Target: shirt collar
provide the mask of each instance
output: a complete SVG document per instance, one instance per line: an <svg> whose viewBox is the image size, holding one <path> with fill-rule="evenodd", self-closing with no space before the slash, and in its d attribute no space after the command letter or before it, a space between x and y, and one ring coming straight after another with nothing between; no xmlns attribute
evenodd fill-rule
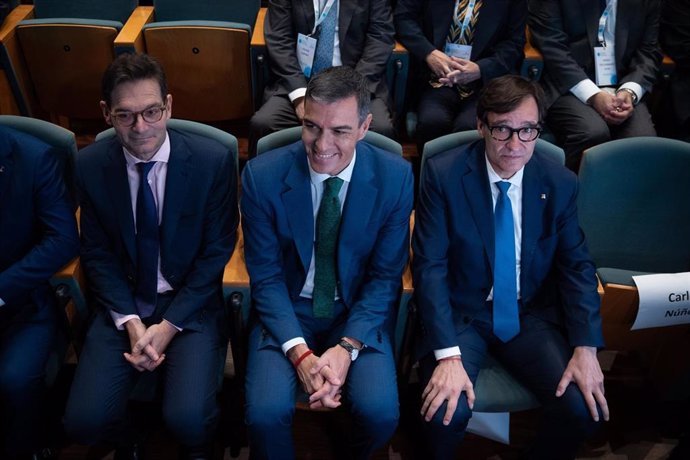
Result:
<svg viewBox="0 0 690 460"><path fill-rule="evenodd" d="M350 183L353 170L356 160L356 148L351 161L340 173L335 176L323 173L318 173L313 170L308 160L310 179L313 184L318 184L332 177L338 177L345 182Z"/></svg>
<svg viewBox="0 0 690 460"><path fill-rule="evenodd" d="M489 181L491 184L502 181L506 181L517 187L521 187L524 171L524 166L517 171L512 177L508 179L504 179L499 176L495 171L488 159L488 157L485 153L485 159L488 175Z"/></svg>
<svg viewBox="0 0 690 460"><path fill-rule="evenodd" d="M171 151L170 146L169 136L166 130L166 135L165 139L163 143L159 149L149 161L152 161L164 163L169 163L170 151ZM128 167L132 167L136 164L143 161L134 156L123 147L124 152L126 161Z"/></svg>

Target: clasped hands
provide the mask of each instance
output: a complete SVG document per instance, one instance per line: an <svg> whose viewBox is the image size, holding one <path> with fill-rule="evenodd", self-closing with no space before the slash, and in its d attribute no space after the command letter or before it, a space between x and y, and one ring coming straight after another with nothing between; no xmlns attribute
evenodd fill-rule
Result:
<svg viewBox="0 0 690 460"><path fill-rule="evenodd" d="M449 56L438 50L434 50L426 57L426 61L430 69L438 79L438 83L445 86L451 87L455 85L465 85L477 80L481 77L481 72L479 67L475 62L465 59Z"/></svg>
<svg viewBox="0 0 690 460"><path fill-rule="evenodd" d="M343 348L337 345L325 351L320 357L312 353L301 361L296 368L296 372L304 390L309 395L309 404L311 409L328 408L335 408L341 406L341 397L342 387L346 380L351 362L349 353ZM288 357L293 363L308 350L306 344L300 344L289 350Z"/></svg>
<svg viewBox="0 0 690 460"><path fill-rule="evenodd" d="M153 324L147 328L139 318L132 318L124 324L130 339L131 353L124 353L125 359L137 370L141 372L146 371L153 371L164 361L165 357L164 352L172 339L178 331L172 324L165 320L157 324Z"/></svg>
<svg viewBox="0 0 690 460"><path fill-rule="evenodd" d="M615 94L611 94L605 91L599 91L588 100L589 103L594 109L608 124L615 125L619 125L629 118L632 114L634 107L631 95L625 91L620 91Z"/></svg>

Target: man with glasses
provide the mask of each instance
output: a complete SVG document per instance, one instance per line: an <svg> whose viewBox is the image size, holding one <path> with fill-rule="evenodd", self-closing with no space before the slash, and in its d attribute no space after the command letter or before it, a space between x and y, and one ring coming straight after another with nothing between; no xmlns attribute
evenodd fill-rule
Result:
<svg viewBox="0 0 690 460"><path fill-rule="evenodd" d="M161 65L146 55L125 54L113 61L103 78L101 106L106 122L114 127L116 137L97 142L80 152L76 161L76 181L80 198L82 242L81 260L96 312L85 341L66 410L64 429L78 441L89 444L101 441L112 442L117 448L116 458L140 458L136 445L143 440L126 418L127 400L139 377L154 372L163 380L163 419L184 448L184 458L210 458L218 410L216 403L218 362L224 348L226 319L221 284L223 270L234 248L238 220L236 169L227 149L210 139L166 128L173 106Z"/></svg>
<svg viewBox="0 0 690 460"><path fill-rule="evenodd" d="M422 325L420 365L423 379L422 413L428 448L434 458L452 458L469 420L475 398L473 386L488 351L537 396L544 410L540 430L528 457L548 459L573 458L583 440L598 426L601 419L608 420L608 408L604 394L603 377L595 352L603 343L595 270L578 223L576 209L577 184L575 175L534 148L543 114L542 93L537 84L515 76L504 76L491 81L480 94L477 110L477 128L484 139L432 156L424 166L413 240L413 276Z"/></svg>

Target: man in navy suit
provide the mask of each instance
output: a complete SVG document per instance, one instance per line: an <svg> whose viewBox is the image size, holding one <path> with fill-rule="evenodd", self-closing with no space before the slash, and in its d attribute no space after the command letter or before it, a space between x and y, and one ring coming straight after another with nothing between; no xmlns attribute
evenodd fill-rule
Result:
<svg viewBox="0 0 690 460"><path fill-rule="evenodd" d="M106 122L113 126L117 136L97 142L79 153L76 163L76 177L81 207L82 252L81 257L96 313L87 335L66 409L65 429L83 444L106 440L122 447L135 441L125 433L127 399L141 372L163 373L163 419L192 458L209 458L218 411L216 401L219 361L226 344L226 316L222 292L222 272L234 248L238 220L236 170L230 154L220 143L165 127L171 115L172 101L161 66L147 55L126 54L117 58L105 72L101 105Z"/></svg>
<svg viewBox="0 0 690 460"><path fill-rule="evenodd" d="M352 444L355 458L366 458L393 435L399 416L395 371L390 326L401 285L401 277L408 254L409 216L412 208L413 180L410 165L400 157L362 142L372 118L368 108L369 92L362 76L348 67L333 67L314 77L307 88L302 140L262 155L250 161L244 169L241 205L247 267L256 317L250 332L247 380L247 420L252 454L260 458L293 458L291 427L298 385L308 393L311 407L338 407L342 398L349 402L354 419Z"/></svg>
<svg viewBox="0 0 690 460"><path fill-rule="evenodd" d="M567 166L574 171L578 170L582 152L589 147L614 139L638 136L655 136L656 132L645 99L646 94L652 90L661 61L658 34L661 8L659 0L529 0L529 20L532 44L544 55L544 72L541 79L546 96L547 123L565 149Z"/></svg>
<svg viewBox="0 0 690 460"><path fill-rule="evenodd" d="M38 448L43 440L37 438L41 432L40 424L45 367L50 353L56 345L59 315L48 279L72 258L77 255L79 242L72 204L68 197L62 177L63 168L58 161L58 153L50 146L29 135L0 125L0 429L0 458L13 459L21 455L27 456Z"/></svg>
<svg viewBox="0 0 690 460"><path fill-rule="evenodd" d="M250 121L249 144L249 156L254 156L258 139L270 133L301 124L304 117L304 96L309 78L323 68L342 65L352 67L365 77L367 86L372 96L370 108L373 115L370 129L393 139L395 134L388 105L388 91L385 79L386 66L394 46L394 33L389 2L379 0L272 0L268 6L264 28L264 33L271 77L264 94L264 103ZM315 38L330 45L330 58L323 65L318 64L318 40L312 62L308 63L309 71L304 72L299 59L308 54L307 47L301 48L299 44ZM328 21L321 17L330 15L336 28L330 42L325 38L324 27Z"/></svg>
<svg viewBox="0 0 690 460"><path fill-rule="evenodd" d="M489 351L535 394L544 408L541 427L529 458L557 459L573 458L582 440L608 415L602 375L595 351L603 345L595 269L587 251L584 236L579 226L576 209L577 182L574 174L534 149L542 117L542 92L536 84L515 76L501 76L488 84L479 97L476 126L484 139L437 155L425 162L413 236L413 276L422 324L421 366L424 386L422 410L430 449L435 458L451 458L464 433L474 401L473 387L485 356Z"/></svg>
<svg viewBox="0 0 690 460"><path fill-rule="evenodd" d="M448 133L473 129L479 89L490 80L499 76L517 72L523 57L527 11L526 0L398 0L395 11L395 22L398 38L414 58L413 73L419 91L417 137L420 148L428 141Z"/></svg>

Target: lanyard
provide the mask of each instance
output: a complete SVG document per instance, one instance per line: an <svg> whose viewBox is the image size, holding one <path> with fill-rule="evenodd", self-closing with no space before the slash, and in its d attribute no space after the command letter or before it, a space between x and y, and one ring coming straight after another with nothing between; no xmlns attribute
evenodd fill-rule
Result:
<svg viewBox="0 0 690 460"><path fill-rule="evenodd" d="M467 6L465 15L461 26L460 37L463 37L466 29L473 15L476 0L470 0ZM460 1L458 0L455 5L454 18L457 18L458 14L458 9Z"/></svg>
<svg viewBox="0 0 690 460"><path fill-rule="evenodd" d="M599 21L598 32L598 40L601 46L606 47L606 42L604 37L604 33L608 19L608 18L612 11L615 2L611 0L607 0L607 5Z"/></svg>
<svg viewBox="0 0 690 460"><path fill-rule="evenodd" d="M316 31L317 27L321 24L328 14L333 6L336 0L327 0L327 1L322 10L319 13L320 7L315 12L316 17L314 27L312 33L313 35ZM315 2L315 6L319 6L320 2Z"/></svg>

